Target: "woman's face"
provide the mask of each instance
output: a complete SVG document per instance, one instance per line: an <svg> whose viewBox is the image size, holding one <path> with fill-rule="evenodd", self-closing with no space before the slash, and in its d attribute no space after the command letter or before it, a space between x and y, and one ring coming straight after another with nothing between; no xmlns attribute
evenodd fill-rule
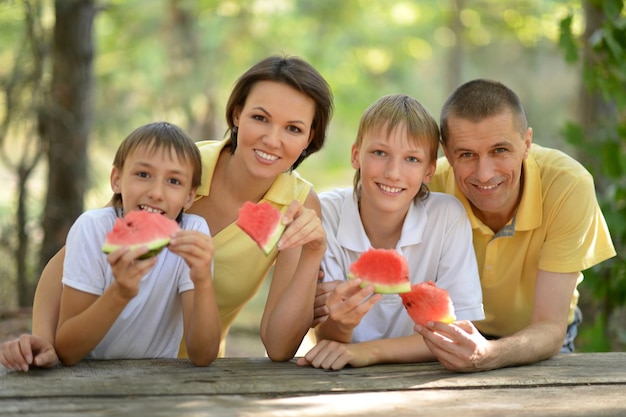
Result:
<svg viewBox="0 0 626 417"><path fill-rule="evenodd" d="M254 176L270 178L288 170L307 147L313 135L312 126L315 110L315 103L313 99L286 84L272 81L260 81L253 86L242 108L236 110L234 124L238 129L237 147L234 155L244 158L245 165Z"/></svg>

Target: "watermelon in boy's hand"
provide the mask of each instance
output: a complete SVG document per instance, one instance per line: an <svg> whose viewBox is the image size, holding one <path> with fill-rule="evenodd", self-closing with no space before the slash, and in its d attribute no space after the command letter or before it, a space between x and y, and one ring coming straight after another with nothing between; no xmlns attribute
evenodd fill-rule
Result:
<svg viewBox="0 0 626 417"><path fill-rule="evenodd" d="M247 234L253 239L266 255L270 253L280 238L286 226L281 221L282 216L281 212L269 203L264 201L256 204L247 200L239 209L236 224Z"/></svg>
<svg viewBox="0 0 626 417"><path fill-rule="evenodd" d="M433 281L429 281L412 285L410 292L400 294L404 306L410 316L416 324L425 325L428 321L433 321L443 322L449 324L456 320L453 304L446 290L437 287Z"/></svg>
<svg viewBox="0 0 626 417"><path fill-rule="evenodd" d="M370 249L362 254L355 262L351 264L347 277L350 279L359 278L363 281L360 286L363 288L370 285L374 285L374 292L384 294L388 294L401 293L410 291L411 285L409 280L408 265L405 257L394 249Z"/></svg>
<svg viewBox="0 0 626 417"><path fill-rule="evenodd" d="M132 250L141 246L147 246L150 251L138 258L145 259L156 255L169 244L171 237L176 231L180 230L178 223L174 220L170 219L159 213L154 213L143 210L136 210L128 213L122 218L117 218L112 230L107 235L101 251L108 254L122 247L128 247Z"/></svg>

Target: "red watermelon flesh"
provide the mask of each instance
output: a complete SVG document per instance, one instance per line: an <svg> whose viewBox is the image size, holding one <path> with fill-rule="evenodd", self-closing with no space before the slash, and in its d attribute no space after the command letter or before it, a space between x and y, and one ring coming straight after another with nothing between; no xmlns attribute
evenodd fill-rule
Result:
<svg viewBox="0 0 626 417"><path fill-rule="evenodd" d="M456 320L453 304L446 290L438 287L433 281L429 281L412 285L411 292L400 294L404 306L410 316L416 324L425 325L428 321L433 321L443 322L449 324Z"/></svg>
<svg viewBox="0 0 626 417"><path fill-rule="evenodd" d="M171 237L176 231L180 230L178 223L174 220L170 219L159 213L154 213L143 210L136 210L128 213L122 218L117 218L112 230L107 234L106 239L102 248L103 252L110 253L122 247L129 247L131 250L141 246L146 246L151 250L139 258L141 259L148 258L157 254L170 243Z"/></svg>
<svg viewBox="0 0 626 417"><path fill-rule="evenodd" d="M384 294L389 294L402 293L410 291L411 287L408 270L408 265L405 257L394 249L370 249L362 254L355 262L351 264L348 275L348 279L359 278L362 280L361 287L365 287L370 285L374 285L374 292Z"/></svg>
<svg viewBox="0 0 626 417"><path fill-rule="evenodd" d="M253 239L266 255L270 253L277 243L281 236L286 226L281 222L282 213L270 203L264 201L256 204L247 200L239 209L236 224L247 234Z"/></svg>

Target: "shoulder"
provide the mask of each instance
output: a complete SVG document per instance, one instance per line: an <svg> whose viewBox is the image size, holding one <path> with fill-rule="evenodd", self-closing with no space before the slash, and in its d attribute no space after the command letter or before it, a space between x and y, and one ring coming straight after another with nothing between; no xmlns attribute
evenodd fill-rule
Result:
<svg viewBox="0 0 626 417"><path fill-rule="evenodd" d="M320 203L322 207L322 212L328 211L330 212L335 211L339 211L347 198L352 198L354 190L351 188L340 188L322 192L319 195Z"/></svg>
<svg viewBox="0 0 626 417"><path fill-rule="evenodd" d="M103 224L112 227L117 217L114 207L104 207L85 211L78 217L74 225L78 225L84 227L88 225L94 225Z"/></svg>
<svg viewBox="0 0 626 417"><path fill-rule="evenodd" d="M556 149L548 148L533 144L531 150L529 157L531 163L534 161L538 170L544 196L547 194L563 194L585 192L595 195L594 179L589 171L578 161L564 152ZM581 194L579 198L585 198Z"/></svg>
<svg viewBox="0 0 626 417"><path fill-rule="evenodd" d="M450 216L468 216L463 205L455 196L441 192L435 192L431 191L426 199L422 200L422 202L428 212L437 214L444 213Z"/></svg>
<svg viewBox="0 0 626 417"><path fill-rule="evenodd" d="M205 219L199 215L187 213L183 213L181 222L180 227L184 230L196 230L204 232L208 234L209 230L208 225Z"/></svg>

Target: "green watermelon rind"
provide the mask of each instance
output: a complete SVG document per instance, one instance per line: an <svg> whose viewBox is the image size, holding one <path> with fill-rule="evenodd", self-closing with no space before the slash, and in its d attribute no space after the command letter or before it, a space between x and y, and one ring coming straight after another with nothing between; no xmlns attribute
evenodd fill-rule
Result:
<svg viewBox="0 0 626 417"><path fill-rule="evenodd" d="M149 251L137 258L140 259L147 259L157 255L170 243L171 239L169 236L165 238L155 239L146 243L130 245L128 246L129 250L133 250L143 246L148 247ZM125 246L123 245L116 245L105 243L102 248L102 252L109 254Z"/></svg>
<svg viewBox="0 0 626 417"><path fill-rule="evenodd" d="M281 221L276 226L273 231L270 235L265 245L259 245L259 246L267 256L271 252L276 245L286 227Z"/></svg>
<svg viewBox="0 0 626 417"><path fill-rule="evenodd" d="M385 284L375 283L365 280L361 278L362 280L360 287L364 288L370 285L374 287L374 293L385 294L394 294L405 293L410 292L411 288L411 283L407 278L407 282L396 284ZM358 277L351 273L347 273L347 279L354 279Z"/></svg>

